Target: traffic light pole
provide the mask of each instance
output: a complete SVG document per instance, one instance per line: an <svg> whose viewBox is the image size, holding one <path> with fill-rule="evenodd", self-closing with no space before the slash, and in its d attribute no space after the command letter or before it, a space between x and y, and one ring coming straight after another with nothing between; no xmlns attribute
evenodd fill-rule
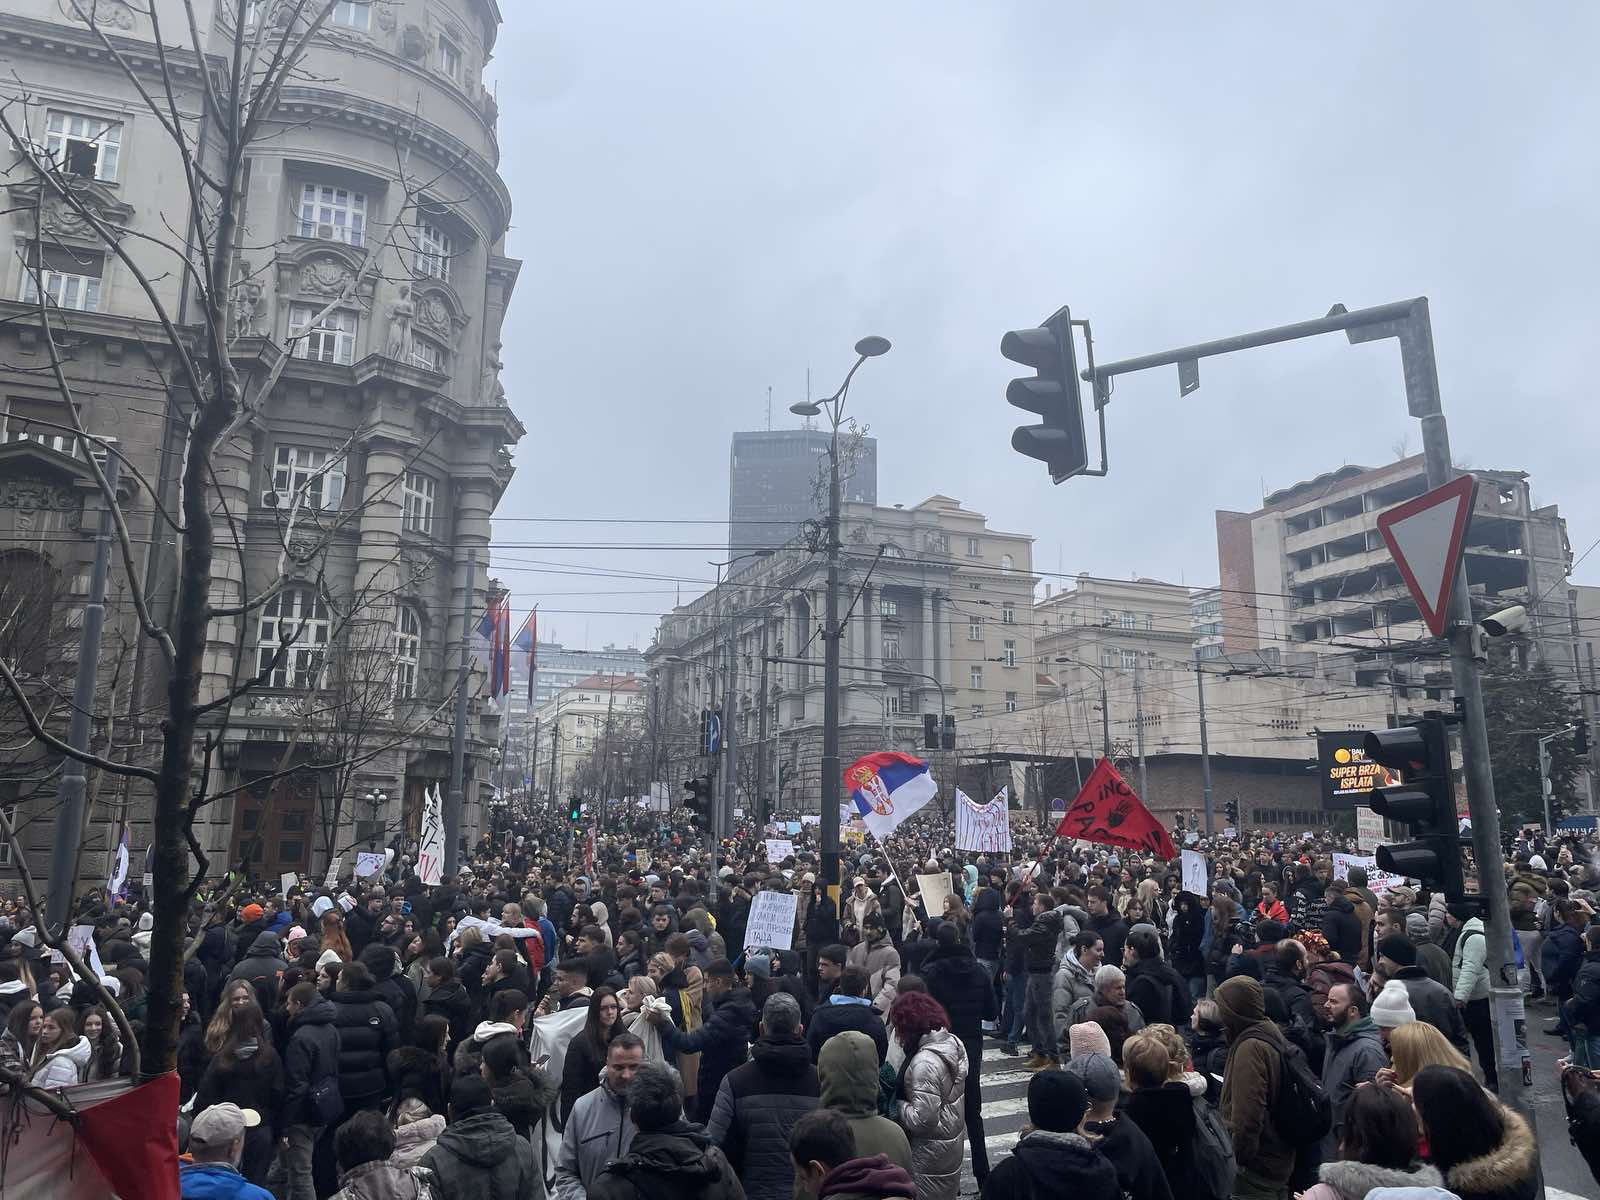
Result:
<svg viewBox="0 0 1600 1200"><path fill-rule="evenodd" d="M1197 647L1195 663L1197 682L1197 693L1204 815L1204 831L1207 838L1214 836L1214 812L1213 789L1209 754L1208 733L1203 676L1205 672Z"/></svg>
<svg viewBox="0 0 1600 1200"><path fill-rule="evenodd" d="M838 613L841 488L838 433L840 410L836 408L833 412L829 457L829 490L826 535L826 584L824 638L824 694L820 830L823 887L838 912L841 852L840 797L842 783L839 744L840 645L842 631L838 627Z"/></svg>
<svg viewBox="0 0 1600 1200"><path fill-rule="evenodd" d="M1160 366L1178 366L1181 394L1187 395L1199 387L1198 359L1342 331L1352 343L1394 338L1399 341L1408 412L1420 420L1429 489L1443 486L1454 477L1446 420L1442 411L1427 298L1421 297L1352 311L1336 304L1326 317L1091 367L1082 376L1093 384L1096 406L1102 410L1110 399L1110 383L1115 377ZM1507 891L1476 650L1478 640L1463 562L1458 564L1450 601L1448 636L1453 686L1462 727L1461 739L1479 889L1486 914L1487 964L1491 982L1494 1027L1500 1064L1511 1068L1521 1062L1513 1035L1514 1020L1521 1018L1522 998L1512 954Z"/></svg>

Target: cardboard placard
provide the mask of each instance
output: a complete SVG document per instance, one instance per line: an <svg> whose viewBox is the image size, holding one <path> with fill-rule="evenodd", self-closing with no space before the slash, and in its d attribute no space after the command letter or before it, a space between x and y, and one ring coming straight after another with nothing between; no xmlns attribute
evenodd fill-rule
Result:
<svg viewBox="0 0 1600 1200"><path fill-rule="evenodd" d="M767 890L757 893L752 899L746 928L745 949L752 946L791 949L798 898L794 893Z"/></svg>
<svg viewBox="0 0 1600 1200"><path fill-rule="evenodd" d="M1205 897L1209 895L1208 865L1205 855L1197 851L1184 849L1181 853L1182 890L1197 896Z"/></svg>
<svg viewBox="0 0 1600 1200"><path fill-rule="evenodd" d="M290 890L298 884L299 880L296 872L291 871L280 874L280 895L287 898Z"/></svg>
<svg viewBox="0 0 1600 1200"><path fill-rule="evenodd" d="M354 873L357 878L364 878L372 876L381 871L385 865L385 857L383 853L369 852L358 852Z"/></svg>
<svg viewBox="0 0 1600 1200"><path fill-rule="evenodd" d="M784 859L795 854L794 846L791 840L774 838L765 840L766 853L768 862L774 865L781 863Z"/></svg>
<svg viewBox="0 0 1600 1200"><path fill-rule="evenodd" d="M945 899L952 894L951 880L948 872L940 872L936 874L919 874L915 876L918 891L928 918L943 917L943 907Z"/></svg>

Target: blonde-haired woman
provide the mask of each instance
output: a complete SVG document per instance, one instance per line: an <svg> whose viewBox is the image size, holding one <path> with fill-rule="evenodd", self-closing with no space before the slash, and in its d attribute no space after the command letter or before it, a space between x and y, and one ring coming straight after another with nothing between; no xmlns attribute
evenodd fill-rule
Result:
<svg viewBox="0 0 1600 1200"><path fill-rule="evenodd" d="M1471 1073L1468 1061L1435 1026L1421 1021L1412 1021L1391 1030L1389 1039L1392 1063L1392 1082L1403 1088L1409 1088L1417 1073L1426 1066L1435 1065L1452 1067ZM1380 1082L1385 1079L1385 1073L1379 1071Z"/></svg>

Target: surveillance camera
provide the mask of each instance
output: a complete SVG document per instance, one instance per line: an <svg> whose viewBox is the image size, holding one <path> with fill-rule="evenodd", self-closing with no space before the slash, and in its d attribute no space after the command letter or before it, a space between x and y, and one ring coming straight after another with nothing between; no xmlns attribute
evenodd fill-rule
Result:
<svg viewBox="0 0 1600 1200"><path fill-rule="evenodd" d="M1527 611L1523 605L1513 605L1497 612L1483 619L1479 624L1490 637L1498 637L1523 631L1527 625Z"/></svg>

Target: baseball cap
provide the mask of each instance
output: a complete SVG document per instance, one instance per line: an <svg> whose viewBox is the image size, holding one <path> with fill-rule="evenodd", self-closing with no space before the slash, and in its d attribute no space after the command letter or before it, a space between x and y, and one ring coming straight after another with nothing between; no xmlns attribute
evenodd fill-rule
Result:
<svg viewBox="0 0 1600 1200"><path fill-rule="evenodd" d="M230 1102L209 1106L195 1117L190 1128L190 1143L215 1148L225 1146L242 1136L246 1129L258 1126L261 1122L260 1116L254 1109L242 1108Z"/></svg>
<svg viewBox="0 0 1600 1200"><path fill-rule="evenodd" d="M239 911L239 917L243 922L248 923L259 920L264 916L264 910L262 906L253 902L242 907Z"/></svg>

